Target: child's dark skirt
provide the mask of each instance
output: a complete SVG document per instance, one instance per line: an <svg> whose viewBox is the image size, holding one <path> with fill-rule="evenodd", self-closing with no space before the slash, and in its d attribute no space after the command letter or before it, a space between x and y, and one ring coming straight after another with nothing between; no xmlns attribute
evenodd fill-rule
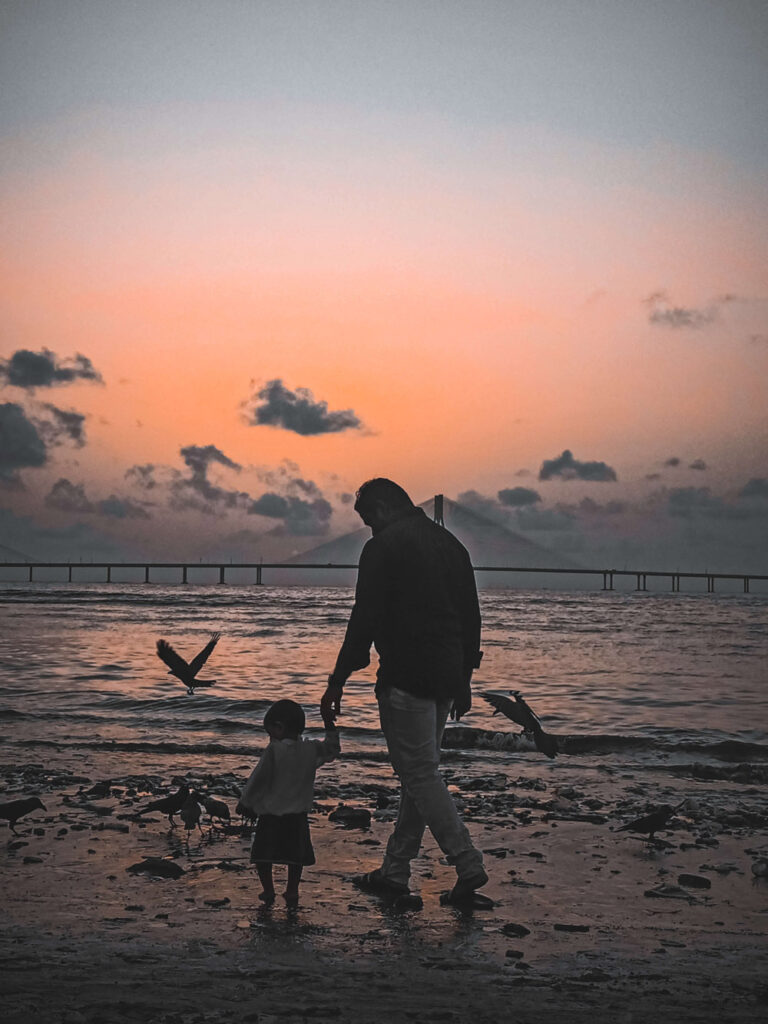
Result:
<svg viewBox="0 0 768 1024"><path fill-rule="evenodd" d="M263 814L258 816L250 857L252 864L260 862L307 866L315 864L315 856L311 841L307 812L282 815Z"/></svg>

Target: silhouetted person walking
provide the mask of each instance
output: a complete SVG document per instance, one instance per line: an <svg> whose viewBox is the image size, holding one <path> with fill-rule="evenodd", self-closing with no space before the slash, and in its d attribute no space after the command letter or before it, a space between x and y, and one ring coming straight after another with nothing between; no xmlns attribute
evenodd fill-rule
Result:
<svg viewBox="0 0 768 1024"><path fill-rule="evenodd" d="M471 708L471 674L480 662L480 616L474 575L467 550L448 530L431 521L398 484L380 477L364 483L357 492L355 509L373 534L361 553L354 605L341 650L321 702L323 718L333 720L340 710L344 683L353 672L369 665L372 642L379 656L376 689L381 724L392 764L402 786L399 814L381 866L358 880L360 887L393 895L408 892L411 860L417 855L427 824L449 862L456 867L458 878L449 898L453 903L468 899L487 881L481 853L476 849L438 770L441 740L448 715L457 720Z"/></svg>

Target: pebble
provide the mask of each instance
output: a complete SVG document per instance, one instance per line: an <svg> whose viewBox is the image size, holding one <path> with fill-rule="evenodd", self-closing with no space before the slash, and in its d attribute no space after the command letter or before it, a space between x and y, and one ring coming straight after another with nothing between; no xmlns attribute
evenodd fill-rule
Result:
<svg viewBox="0 0 768 1024"><path fill-rule="evenodd" d="M707 889L711 888L711 880L703 876L683 873L678 876L677 882L681 886L686 886L692 888L696 888Z"/></svg>
<svg viewBox="0 0 768 1024"><path fill-rule="evenodd" d="M506 950L505 957L512 959L522 959L525 955L523 951L510 948Z"/></svg>
<svg viewBox="0 0 768 1024"><path fill-rule="evenodd" d="M222 898L214 899L209 899L204 901L205 905L207 905L216 908L224 907L230 903L230 900L227 896Z"/></svg>
<svg viewBox="0 0 768 1024"><path fill-rule="evenodd" d="M554 930L565 932L587 932L591 929L589 925L560 923L555 923L553 926Z"/></svg>
<svg viewBox="0 0 768 1024"><path fill-rule="evenodd" d="M342 804L328 815L329 820L336 822L350 828L369 828L371 823L371 813L367 808L353 807Z"/></svg>
<svg viewBox="0 0 768 1024"><path fill-rule="evenodd" d="M501 929L502 933L509 936L522 937L530 934L530 929L520 924L510 922L503 925Z"/></svg>
<svg viewBox="0 0 768 1024"><path fill-rule="evenodd" d="M134 874L142 873L146 873L157 876L175 879L186 873L184 869L173 861L163 858L149 857L126 868L126 872Z"/></svg>

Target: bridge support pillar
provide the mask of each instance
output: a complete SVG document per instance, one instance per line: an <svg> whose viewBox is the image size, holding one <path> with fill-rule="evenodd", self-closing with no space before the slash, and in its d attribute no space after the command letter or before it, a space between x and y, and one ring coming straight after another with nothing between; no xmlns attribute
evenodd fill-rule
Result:
<svg viewBox="0 0 768 1024"><path fill-rule="evenodd" d="M219 568L219 584L225 584L225 566L221 565Z"/></svg>
<svg viewBox="0 0 768 1024"><path fill-rule="evenodd" d="M144 583L149 583L150 576L149 575L149 565L145 565Z"/></svg>
<svg viewBox="0 0 768 1024"><path fill-rule="evenodd" d="M30 564L29 569L29 582L33 582L33 565Z"/></svg>
<svg viewBox="0 0 768 1024"><path fill-rule="evenodd" d="M73 565L69 564L68 569L68 582L72 583L72 566Z"/></svg>
<svg viewBox="0 0 768 1024"><path fill-rule="evenodd" d="M262 585L262 565L258 565L256 568L256 585Z"/></svg>
<svg viewBox="0 0 768 1024"><path fill-rule="evenodd" d="M188 568L185 564L182 568L182 582L183 584L187 584L188 580L187 575Z"/></svg>
<svg viewBox="0 0 768 1024"><path fill-rule="evenodd" d="M613 581L613 573L610 571L603 571L603 590L614 590Z"/></svg>
<svg viewBox="0 0 768 1024"><path fill-rule="evenodd" d="M112 569L111 565L109 565L105 568L107 569L106 582L111 582L111 569Z"/></svg>
<svg viewBox="0 0 768 1024"><path fill-rule="evenodd" d="M750 592L749 587L749 577L745 576L743 580L743 591L744 593L748 593Z"/></svg>

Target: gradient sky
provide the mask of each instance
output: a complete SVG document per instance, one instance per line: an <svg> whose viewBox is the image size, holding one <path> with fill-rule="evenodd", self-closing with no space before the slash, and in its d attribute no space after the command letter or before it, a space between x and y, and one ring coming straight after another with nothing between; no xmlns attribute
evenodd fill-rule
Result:
<svg viewBox="0 0 768 1024"><path fill-rule="evenodd" d="M37 557L270 558L302 551L357 525L348 497L368 476L391 475L419 501L439 491L467 502L534 540L589 565L768 571L768 8L764 2L587 0L435 2L162 0L114 3L5 0L0 9L0 180L2 325L0 329L0 545Z"/></svg>

